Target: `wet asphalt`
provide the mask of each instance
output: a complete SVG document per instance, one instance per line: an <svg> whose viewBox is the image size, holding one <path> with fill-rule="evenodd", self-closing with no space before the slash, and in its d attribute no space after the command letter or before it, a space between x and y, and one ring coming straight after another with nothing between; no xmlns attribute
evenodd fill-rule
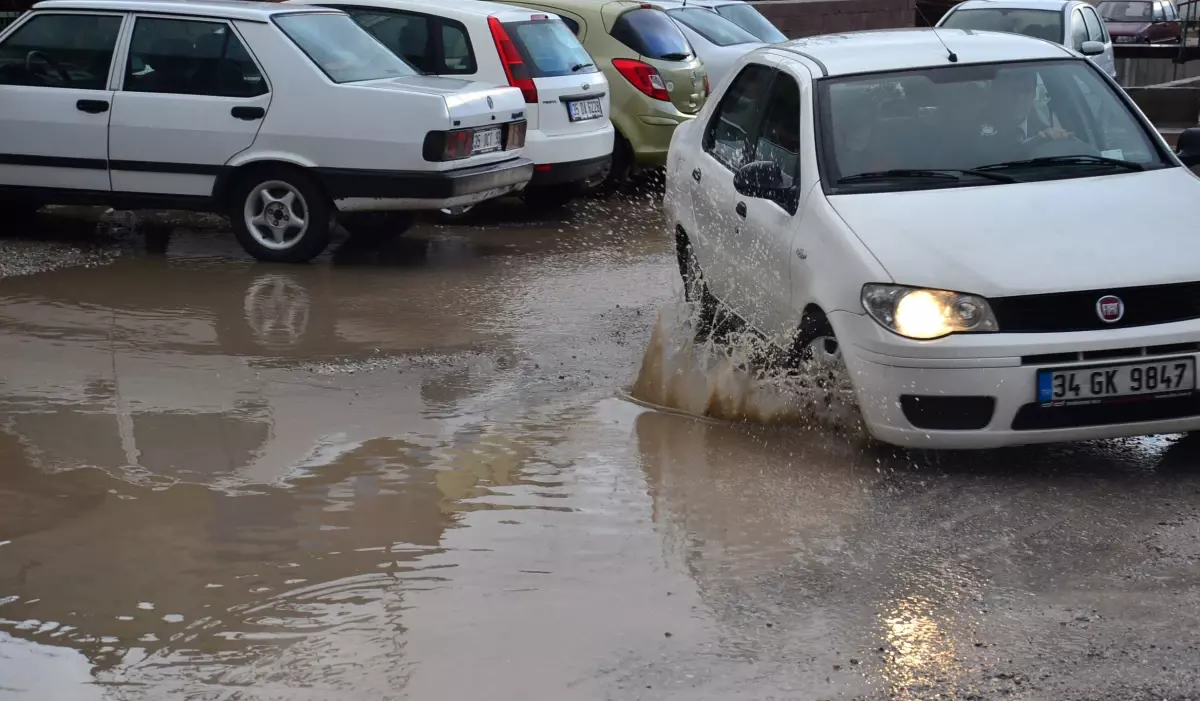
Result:
<svg viewBox="0 0 1200 701"><path fill-rule="evenodd" d="M716 422L630 400L635 377L679 371L661 362L641 367L658 345L686 343L669 320L682 309L673 245L656 203L636 200L579 202L562 215L533 217L518 204L500 204L474 225L428 224L382 248L345 243L309 266L273 266L250 262L219 219L181 216L95 222L96 211L56 211L0 239L0 699L378 700L387 699L590 700L1049 699L1074 701L1200 699L1200 441L1173 436L966 454L899 453L802 420L769 424Z"/></svg>

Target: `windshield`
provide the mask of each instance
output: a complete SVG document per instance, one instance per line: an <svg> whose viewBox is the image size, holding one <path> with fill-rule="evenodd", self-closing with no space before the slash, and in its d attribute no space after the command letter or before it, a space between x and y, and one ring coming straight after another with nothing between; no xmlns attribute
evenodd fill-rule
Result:
<svg viewBox="0 0 1200 701"><path fill-rule="evenodd" d="M1103 175L1175 165L1159 149L1143 125L1089 61L1067 60L943 67L819 81L823 141L823 180L832 191L902 190ZM949 171L890 176L878 176L889 171ZM961 172L985 167L988 177ZM876 174L874 178L852 178L865 173Z"/></svg>
<svg viewBox="0 0 1200 701"><path fill-rule="evenodd" d="M672 18L689 28L711 43L720 46L727 46L751 43L760 43L758 38L735 24L712 11L700 8L684 8L671 10L667 12Z"/></svg>
<svg viewBox="0 0 1200 701"><path fill-rule="evenodd" d="M980 8L953 11L945 19L942 26L948 28L994 31L1020 34L1059 43L1063 42L1063 15L1062 11L1009 8Z"/></svg>
<svg viewBox="0 0 1200 701"><path fill-rule="evenodd" d="M786 36L752 6L744 4L731 4L718 7L716 12L753 34L760 40L767 43L779 43L787 40Z"/></svg>
<svg viewBox="0 0 1200 701"><path fill-rule="evenodd" d="M678 61L689 60L693 54L691 46L678 27L664 12L647 8L628 11L621 15L614 24L610 33L612 37L640 55L649 59Z"/></svg>
<svg viewBox="0 0 1200 701"><path fill-rule="evenodd" d="M528 68L531 78L593 73L600 71L574 34L561 20L536 20L523 22L511 22L503 24Z"/></svg>
<svg viewBox="0 0 1200 701"><path fill-rule="evenodd" d="M1153 14L1153 4L1149 2L1101 2L1098 6L1098 10L1103 18L1108 21L1125 22L1146 22L1151 21Z"/></svg>
<svg viewBox="0 0 1200 701"><path fill-rule="evenodd" d="M327 13L305 13L276 16L274 20L283 32L335 83L344 83L418 75L418 71L394 54L347 15Z"/></svg>

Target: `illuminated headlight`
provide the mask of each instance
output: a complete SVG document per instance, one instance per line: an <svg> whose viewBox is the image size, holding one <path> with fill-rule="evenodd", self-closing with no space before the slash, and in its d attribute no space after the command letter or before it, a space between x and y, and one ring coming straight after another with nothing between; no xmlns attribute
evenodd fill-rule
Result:
<svg viewBox="0 0 1200 701"><path fill-rule="evenodd" d="M868 284L862 289L862 305L870 316L886 328L908 338L925 340L939 338L953 333L994 332L999 331L996 319L986 299L979 296L940 290L924 289L892 285Z"/></svg>

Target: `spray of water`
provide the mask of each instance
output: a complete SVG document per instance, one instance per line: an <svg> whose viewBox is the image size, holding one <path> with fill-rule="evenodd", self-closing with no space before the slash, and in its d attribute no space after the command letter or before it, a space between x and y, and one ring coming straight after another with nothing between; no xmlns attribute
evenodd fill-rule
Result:
<svg viewBox="0 0 1200 701"><path fill-rule="evenodd" d="M710 334L698 334L696 306L678 299L662 307L631 393L633 398L645 404L718 420L818 427L862 436L861 421L848 375L840 362L808 362L795 369L783 364L777 347L751 331L719 329Z"/></svg>

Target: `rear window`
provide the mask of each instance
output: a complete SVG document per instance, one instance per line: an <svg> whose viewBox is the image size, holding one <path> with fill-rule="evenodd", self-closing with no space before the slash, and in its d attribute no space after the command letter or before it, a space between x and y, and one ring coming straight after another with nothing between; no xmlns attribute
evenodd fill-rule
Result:
<svg viewBox="0 0 1200 701"><path fill-rule="evenodd" d="M622 14L615 23L610 33L617 40L643 57L659 60L682 61L691 58L693 54L692 48L680 30L665 13L654 9L636 9Z"/></svg>
<svg viewBox="0 0 1200 701"><path fill-rule="evenodd" d="M1009 8L982 8L953 11L941 25L948 28L1015 33L1042 39L1061 44L1063 39L1063 13L1058 10L1048 10Z"/></svg>
<svg viewBox="0 0 1200 701"><path fill-rule="evenodd" d="M720 46L727 46L751 43L759 43L759 39L745 30L714 12L706 9L698 8L685 8L666 11L668 15L685 26L689 28L713 44Z"/></svg>
<svg viewBox="0 0 1200 701"><path fill-rule="evenodd" d="M345 14L317 13L278 15L273 18L278 27L335 83L344 83L418 75L418 71L398 57Z"/></svg>
<svg viewBox="0 0 1200 701"><path fill-rule="evenodd" d="M752 6L743 4L722 5L716 9L718 13L756 36L760 40L767 43L778 43L786 41L787 37L766 18Z"/></svg>
<svg viewBox="0 0 1200 701"><path fill-rule="evenodd" d="M599 72L593 60L569 27L559 19L504 23L505 28L529 70L530 78L549 77Z"/></svg>

